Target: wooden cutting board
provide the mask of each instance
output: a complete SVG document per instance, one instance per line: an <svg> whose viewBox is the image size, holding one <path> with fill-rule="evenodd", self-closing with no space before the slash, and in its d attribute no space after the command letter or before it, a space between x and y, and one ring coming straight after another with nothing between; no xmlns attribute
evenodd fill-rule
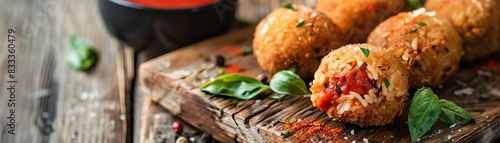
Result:
<svg viewBox="0 0 500 143"><path fill-rule="evenodd" d="M294 119L325 122L325 126L341 128L340 142L362 141L377 142L411 142L407 123L406 125L408 103L403 113L393 124L380 127L368 127L362 128L355 125L331 121L325 113L312 106L309 97L273 94L264 96L253 100L241 101L236 105L231 98L212 96L208 96L199 90L199 86L216 75L218 69L214 67L214 60L209 58L218 55L225 57L226 68L222 68L227 72L236 71L242 74L256 77L260 74L269 75L258 66L255 57L251 54L245 55L240 52L252 47L254 28L247 28L205 41L174 51L142 64L139 73L140 86L143 93L154 101L158 103L168 111L196 127L211 134L222 142L305 142L294 136L284 137L281 133L284 124L278 121ZM448 125L439 121L421 138L421 142L491 142L500 136L500 117L500 65L495 65L499 58L490 58L488 62L483 61L475 63L463 64L458 72L444 84L432 89L442 98L450 100L467 109L474 118L474 122L470 122L464 125ZM268 98L275 95L283 98L279 100ZM306 141L316 141L311 135ZM414 90L409 91L412 95Z"/></svg>

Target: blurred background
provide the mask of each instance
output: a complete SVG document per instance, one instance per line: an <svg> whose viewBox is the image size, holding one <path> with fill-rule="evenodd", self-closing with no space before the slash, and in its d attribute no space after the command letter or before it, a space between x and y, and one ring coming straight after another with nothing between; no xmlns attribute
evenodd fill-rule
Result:
<svg viewBox="0 0 500 143"><path fill-rule="evenodd" d="M108 142L112 143L123 142L174 142L179 136L172 131L172 123L177 119L138 93L134 78L139 64L157 56L184 46L234 30L254 25L267 14L282 3L289 2L314 6L316 0L221 0L216 6L180 5L166 8L153 4L149 7L136 4L143 2L147 4L148 0L94 0L80 1L58 0L0 0L0 39L10 39L0 41L2 51L0 55L0 92L0 110L2 130L0 137L1 143L20 142ZM207 20L226 24L217 30L206 29L213 33L198 33L190 27L201 22L189 22L203 17ZM211 137L181 121L185 127L184 132L191 142L212 142ZM202 14L215 13L218 15L200 16L200 10ZM4 90L12 86L16 90ZM86 62L95 63L87 67ZM13 120L5 118L14 115ZM186 30L191 33L182 35ZM12 102L16 106L9 106Z"/></svg>

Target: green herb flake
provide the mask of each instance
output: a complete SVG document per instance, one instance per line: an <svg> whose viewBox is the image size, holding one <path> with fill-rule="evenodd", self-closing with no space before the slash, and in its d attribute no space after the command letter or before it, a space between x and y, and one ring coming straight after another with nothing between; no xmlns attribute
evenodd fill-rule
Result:
<svg viewBox="0 0 500 143"><path fill-rule="evenodd" d="M291 134L290 133L288 130L285 130L280 133L285 136L285 137Z"/></svg>
<svg viewBox="0 0 500 143"><path fill-rule="evenodd" d="M302 19L300 19L298 24L296 26L297 28L303 26L305 21Z"/></svg>
<svg viewBox="0 0 500 143"><path fill-rule="evenodd" d="M424 7L425 1L427 0L408 0L408 4L409 3L412 10L414 10Z"/></svg>
<svg viewBox="0 0 500 143"><path fill-rule="evenodd" d="M252 48L246 47L248 48L244 48L242 54L243 55L247 55L252 54L253 50Z"/></svg>
<svg viewBox="0 0 500 143"><path fill-rule="evenodd" d="M319 141L321 141L321 139L319 135L316 135L315 138Z"/></svg>
<svg viewBox="0 0 500 143"><path fill-rule="evenodd" d="M464 109L452 102L444 99L441 99L440 98L439 103L441 107L440 120L448 124L455 124L459 125L464 124L468 122L472 119L472 117L467 110Z"/></svg>
<svg viewBox="0 0 500 143"><path fill-rule="evenodd" d="M369 54L370 54L370 50L365 48L360 47L361 51L362 51L366 58L368 58Z"/></svg>
<svg viewBox="0 0 500 143"><path fill-rule="evenodd" d="M417 30L417 28L412 29L409 33L410 34L415 33Z"/></svg>
<svg viewBox="0 0 500 143"><path fill-rule="evenodd" d="M278 72L274 75L270 81L270 87L274 92L282 94L303 95L308 94L310 93L305 83L298 75L293 72L289 70L283 70Z"/></svg>
<svg viewBox="0 0 500 143"><path fill-rule="evenodd" d="M297 122L297 119L295 118L291 118L293 119L289 119L291 120L288 122L293 123Z"/></svg>
<svg viewBox="0 0 500 143"><path fill-rule="evenodd" d="M341 94L341 89L336 83L335 87L335 91L336 89L337 94Z"/></svg>
<svg viewBox="0 0 500 143"><path fill-rule="evenodd" d="M217 75L223 75L224 73L224 69L220 67L218 68L217 69Z"/></svg>
<svg viewBox="0 0 500 143"><path fill-rule="evenodd" d="M201 90L211 94L225 96L243 100L247 100L253 98L263 92L270 89L269 85L264 84L260 81L252 77L236 74L226 74L216 78L215 80L206 83L200 87Z"/></svg>
<svg viewBox="0 0 500 143"><path fill-rule="evenodd" d="M298 66L296 63L294 63L290 65L290 71L294 72L295 73Z"/></svg>
<svg viewBox="0 0 500 143"><path fill-rule="evenodd" d="M427 26L427 24L423 22L418 22L414 24L419 27L426 26Z"/></svg>
<svg viewBox="0 0 500 143"><path fill-rule="evenodd" d="M312 125L316 126L321 126L323 124L319 124L316 123Z"/></svg>
<svg viewBox="0 0 500 143"><path fill-rule="evenodd" d="M279 121L280 123L284 123L286 122L282 119L280 119Z"/></svg>
<svg viewBox="0 0 500 143"><path fill-rule="evenodd" d="M275 100L280 100L283 98L277 95L273 95L268 97Z"/></svg>
<svg viewBox="0 0 500 143"><path fill-rule="evenodd" d="M240 100L238 99L234 99L232 103L235 105L239 105L238 104Z"/></svg>
<svg viewBox="0 0 500 143"><path fill-rule="evenodd" d="M384 78L383 81L387 89L390 85L390 83L387 78Z"/></svg>
<svg viewBox="0 0 500 143"><path fill-rule="evenodd" d="M422 87L416 91L412 100L409 110L408 118L408 122L409 130L412 142L414 142L422 136L429 130L430 130L433 125L439 117L440 113L440 108L439 100L437 95L433 93L432 89L426 87Z"/></svg>
<svg viewBox="0 0 500 143"><path fill-rule="evenodd" d="M70 44L66 52L66 61L68 65L72 68L76 70L82 71L86 71L90 69L90 68L94 66L98 59L98 55L94 45L92 44L88 41L80 37L76 36L71 36L70 39Z"/></svg>
<svg viewBox="0 0 500 143"><path fill-rule="evenodd" d="M294 10L294 7L292 3L282 3L281 6L283 8Z"/></svg>
<svg viewBox="0 0 500 143"><path fill-rule="evenodd" d="M482 113L486 110L484 109L474 109L471 111Z"/></svg>

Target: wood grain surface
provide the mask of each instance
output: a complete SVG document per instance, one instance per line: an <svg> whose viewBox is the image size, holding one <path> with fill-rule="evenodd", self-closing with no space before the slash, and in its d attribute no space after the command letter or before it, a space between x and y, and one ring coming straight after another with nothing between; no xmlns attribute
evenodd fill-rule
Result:
<svg viewBox="0 0 500 143"><path fill-rule="evenodd" d="M126 84L128 79L125 64L125 57L123 47L117 40L108 35L100 18L95 0L83 1L55 0L14 0L0 0L0 39L0 43L2 51L0 55L0 86L1 90L0 97L0 123L2 127L2 132L0 136L0 142L7 143L20 142L24 143L33 142L52 142L99 143L103 142L114 143L127 142L127 123L129 119L125 106ZM77 35L92 42L96 47L100 57L96 66L90 72L79 72L68 67L65 62L65 53L71 35ZM16 135L9 134L10 127L6 126L10 108L5 103L10 98L7 94L8 83L7 72L7 29L12 29L16 31L16 69L15 78L16 82L15 131Z"/></svg>
<svg viewBox="0 0 500 143"><path fill-rule="evenodd" d="M403 115L392 124L380 127L372 127L362 128L355 125L331 121L324 112L317 109L311 105L309 97L305 96L299 96L268 94L253 100L240 101L237 105L233 104L233 99L215 96L208 96L199 90L199 86L217 75L213 61L207 61L207 57L212 57L216 55L220 55L226 58L226 66L237 65L242 69L238 73L255 77L261 74L267 74L257 65L254 55L242 55L232 52L237 48L251 48L254 29L248 28L177 50L154 59L141 65L139 73L139 79L141 90L144 94L162 106L169 112L179 117L196 127L211 134L222 142L305 142L294 137L282 137L283 124L278 121L294 118L302 120L321 121L330 126L342 128L341 142L361 141L394 142L411 142L409 135L407 122L407 109L404 109ZM469 111L475 120L464 125L448 125L439 121L419 140L423 142L491 142L500 136L498 132L500 128L500 108L497 104L500 104L500 74L498 65L491 66L495 62L489 61L491 67L485 66L483 60L476 63L463 64L460 70L442 86L433 88L436 93L442 98L453 101ZM282 96L281 100L270 99L271 95ZM498 57L489 60L500 61ZM413 95L414 90L408 91ZM409 108L407 103L405 108Z"/></svg>

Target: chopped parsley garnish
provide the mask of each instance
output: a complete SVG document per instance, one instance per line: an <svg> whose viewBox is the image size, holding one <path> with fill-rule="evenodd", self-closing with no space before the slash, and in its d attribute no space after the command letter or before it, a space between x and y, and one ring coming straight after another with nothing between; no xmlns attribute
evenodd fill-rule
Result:
<svg viewBox="0 0 500 143"><path fill-rule="evenodd" d="M319 142L321 139L319 135L316 135L315 137Z"/></svg>
<svg viewBox="0 0 500 143"><path fill-rule="evenodd" d="M386 87L387 89L390 85L390 82L386 79L388 78L384 78L383 80Z"/></svg>
<svg viewBox="0 0 500 143"><path fill-rule="evenodd" d="M239 99L234 99L232 103L235 105L238 105L239 101Z"/></svg>
<svg viewBox="0 0 500 143"><path fill-rule="evenodd" d="M336 83L335 87L335 91L336 90L338 94L341 94L341 89L340 88Z"/></svg>
<svg viewBox="0 0 500 143"><path fill-rule="evenodd" d="M282 135L287 136L291 133L287 130L285 130L281 132Z"/></svg>
<svg viewBox="0 0 500 143"><path fill-rule="evenodd" d="M217 67L217 75L221 75L224 74L224 69L219 67L218 69Z"/></svg>
<svg viewBox="0 0 500 143"><path fill-rule="evenodd" d="M294 123L298 121L297 120L296 118L292 118L291 120L290 118L290 123Z"/></svg>
<svg viewBox="0 0 500 143"><path fill-rule="evenodd" d="M414 24L419 27L426 26L427 26L427 24L423 22L418 22Z"/></svg>
<svg viewBox="0 0 500 143"><path fill-rule="evenodd" d="M300 19L298 24L296 26L297 28L303 26L304 24L304 20L302 19Z"/></svg>
<svg viewBox="0 0 500 143"><path fill-rule="evenodd" d="M281 7L282 6L284 8L294 10L294 7L292 3L282 3Z"/></svg>
<svg viewBox="0 0 500 143"><path fill-rule="evenodd" d="M409 32L411 34L416 32L418 30L415 28L413 29Z"/></svg>
<svg viewBox="0 0 500 143"><path fill-rule="evenodd" d="M362 48L360 47L361 50L365 56L365 57L369 58L368 57L370 53L370 50L365 48Z"/></svg>

